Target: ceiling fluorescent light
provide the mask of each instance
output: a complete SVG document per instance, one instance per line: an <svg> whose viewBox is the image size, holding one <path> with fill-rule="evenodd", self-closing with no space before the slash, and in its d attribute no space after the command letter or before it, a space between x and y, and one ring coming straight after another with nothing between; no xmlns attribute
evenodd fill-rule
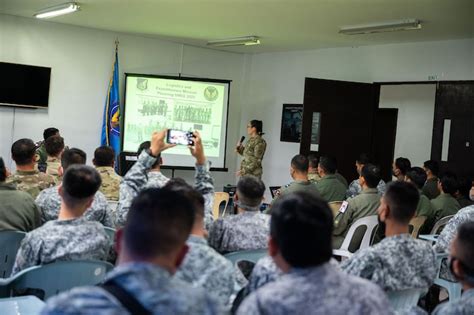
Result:
<svg viewBox="0 0 474 315"><path fill-rule="evenodd" d="M398 31L412 30L421 29L422 25L420 20L416 19L408 19L406 20L390 21L378 23L359 25L346 26L340 27L339 33L349 35L365 34L385 32Z"/></svg>
<svg viewBox="0 0 474 315"><path fill-rule="evenodd" d="M245 46L256 45L260 44L260 40L259 37L255 36L247 36L245 37L232 38L228 39L216 40L207 42L208 47L209 46L219 47L234 46Z"/></svg>
<svg viewBox="0 0 474 315"><path fill-rule="evenodd" d="M70 2L47 8L43 10L39 11L35 14L34 13L34 17L41 19L51 18L54 17L71 13L78 11L80 7L76 2Z"/></svg>

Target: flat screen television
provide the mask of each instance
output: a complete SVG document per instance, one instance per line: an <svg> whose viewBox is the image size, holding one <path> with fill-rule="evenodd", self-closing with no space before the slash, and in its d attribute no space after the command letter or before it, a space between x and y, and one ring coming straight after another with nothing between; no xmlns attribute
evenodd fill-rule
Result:
<svg viewBox="0 0 474 315"><path fill-rule="evenodd" d="M8 106L32 108L48 108L51 69L52 68L19 64L0 62L0 106Z"/></svg>

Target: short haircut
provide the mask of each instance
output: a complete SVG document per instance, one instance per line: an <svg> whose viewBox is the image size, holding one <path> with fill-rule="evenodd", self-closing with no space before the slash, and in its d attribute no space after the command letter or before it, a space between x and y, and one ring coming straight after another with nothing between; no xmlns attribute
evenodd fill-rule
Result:
<svg viewBox="0 0 474 315"><path fill-rule="evenodd" d="M458 229L456 238L457 258L461 261L464 273L471 277L471 281L470 282L474 281L474 221L469 221L460 225Z"/></svg>
<svg viewBox="0 0 474 315"><path fill-rule="evenodd" d="M357 159L356 158L356 162L363 165L368 164L370 163L370 159L368 154L364 153L361 153Z"/></svg>
<svg viewBox="0 0 474 315"><path fill-rule="evenodd" d="M205 201L202 194L195 189L190 185L182 178L172 178L166 183L165 187L173 191L182 193L185 196L192 202L195 207L196 213L196 217L204 218L205 212L204 214Z"/></svg>
<svg viewBox="0 0 474 315"><path fill-rule="evenodd" d="M420 167L413 167L407 172L406 176L412 183L416 185L418 189L422 189L427 179L427 176L425 171Z"/></svg>
<svg viewBox="0 0 474 315"><path fill-rule="evenodd" d="M361 177L363 177L364 178L366 183L369 188L376 188L381 180L380 169L376 166L372 164L366 164L362 167L361 172Z"/></svg>
<svg viewBox="0 0 474 315"><path fill-rule="evenodd" d="M308 171L309 163L307 157L303 155L299 154L293 157L291 161L291 166L296 170L299 172L303 173L307 173Z"/></svg>
<svg viewBox="0 0 474 315"><path fill-rule="evenodd" d="M64 144L64 139L60 136L55 135L57 136L52 136L46 139L44 143L45 149L48 155L51 156L58 156L60 152L64 149L65 145Z"/></svg>
<svg viewBox="0 0 474 315"><path fill-rule="evenodd" d="M316 168L317 168L319 160L318 156L315 154L310 154L309 156L308 154L308 159L309 167Z"/></svg>
<svg viewBox="0 0 474 315"><path fill-rule="evenodd" d="M52 128L48 128L44 130L43 135L43 139L46 140L50 137L55 135L60 132L59 131L57 128L51 127Z"/></svg>
<svg viewBox="0 0 474 315"><path fill-rule="evenodd" d="M399 223L404 224L408 224L409 222L415 214L416 210L420 197L418 190L415 185L407 182L401 181L394 181L389 184L383 197L385 201L390 207L390 213L392 218Z"/></svg>
<svg viewBox="0 0 474 315"><path fill-rule="evenodd" d="M86 159L87 157L85 152L77 148L71 148L64 151L61 157L61 165L63 169L63 171L66 171L71 165L76 164L84 164L86 163Z"/></svg>
<svg viewBox="0 0 474 315"><path fill-rule="evenodd" d="M181 193L174 191L169 188L164 187L162 188L151 188L143 190L134 199L129 210L124 228L124 240L128 251L135 256L142 258L148 258L165 255L169 254L184 244L189 235L194 222L195 210L192 202Z"/></svg>
<svg viewBox="0 0 474 315"><path fill-rule="evenodd" d="M94 164L99 167L104 166L112 166L114 163L115 157L115 153L112 147L108 146L102 146L97 148L94 152Z"/></svg>
<svg viewBox="0 0 474 315"><path fill-rule="evenodd" d="M453 195L454 194L455 194L458 188L458 184L456 175L451 172L447 172L443 175L442 175L440 180L442 189L444 193Z"/></svg>
<svg viewBox="0 0 474 315"><path fill-rule="evenodd" d="M139 156L143 150L149 149L151 146L151 142L149 141L145 141L140 144L138 149L137 152L137 156ZM158 154L156 162L152 165L152 168L154 168L160 165L161 161L161 154Z"/></svg>
<svg viewBox="0 0 474 315"><path fill-rule="evenodd" d="M3 158L0 157L0 182L4 182L6 179L6 168Z"/></svg>
<svg viewBox="0 0 474 315"><path fill-rule="evenodd" d="M433 175L438 176L439 174L439 164L437 161L433 160L426 160L423 165L425 168L430 170L433 174Z"/></svg>
<svg viewBox="0 0 474 315"><path fill-rule="evenodd" d="M471 178L463 177L458 180L458 190L461 195L469 199L470 191L473 185L472 179Z"/></svg>
<svg viewBox="0 0 474 315"><path fill-rule="evenodd" d="M335 158L334 157L326 156L322 156L319 161L319 166L326 172L324 173L333 174L336 172L337 168L337 162Z"/></svg>
<svg viewBox="0 0 474 315"><path fill-rule="evenodd" d="M250 175L245 175L240 178L237 184L237 189L239 202L243 205L250 207L256 207L260 205L265 191L265 185L262 180L254 176Z"/></svg>
<svg viewBox="0 0 474 315"><path fill-rule="evenodd" d="M400 157L395 160L395 166L400 170L401 174L406 175L406 174L411 167L411 163L409 159L402 157Z"/></svg>
<svg viewBox="0 0 474 315"><path fill-rule="evenodd" d="M282 256L291 267L306 267L317 266L329 261L332 255L332 247L333 215L327 203L321 199L304 192L297 192L291 194L285 195L277 199L272 207L272 211L270 227L270 234L278 246Z"/></svg>
<svg viewBox="0 0 474 315"><path fill-rule="evenodd" d="M30 139L24 138L18 140L14 142L11 148L12 159L14 160L17 165L26 165L32 162L36 152L36 144Z"/></svg>
<svg viewBox="0 0 474 315"><path fill-rule="evenodd" d="M69 206L74 206L88 198L93 197L98 190L102 182L99 173L92 167L84 165L70 165L68 168L63 177L62 184L64 202Z"/></svg>

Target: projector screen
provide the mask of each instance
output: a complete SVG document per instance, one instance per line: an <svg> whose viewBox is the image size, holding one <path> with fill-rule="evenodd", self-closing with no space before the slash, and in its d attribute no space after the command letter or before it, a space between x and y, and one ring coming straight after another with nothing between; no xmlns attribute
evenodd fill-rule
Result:
<svg viewBox="0 0 474 315"><path fill-rule="evenodd" d="M144 75L126 73L125 100L124 107L122 139L123 143L123 151L130 152L136 152L140 144L144 141L150 140L152 132L161 130L165 128L186 131L198 130L201 135L206 156L211 162L213 168L225 168L225 154L227 131L227 118L230 81L218 80ZM189 149L183 145L179 145L162 153L163 165L177 168L186 167L194 168L195 160L190 154Z"/></svg>

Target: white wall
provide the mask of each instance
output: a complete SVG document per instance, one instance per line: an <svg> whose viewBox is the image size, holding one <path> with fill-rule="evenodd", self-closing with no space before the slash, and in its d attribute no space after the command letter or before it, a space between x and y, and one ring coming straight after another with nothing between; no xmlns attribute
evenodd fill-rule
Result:
<svg viewBox="0 0 474 315"><path fill-rule="evenodd" d="M52 68L49 106L48 110L36 110L0 108L0 154L10 166L10 146L13 140L25 137L38 141L42 139L42 131L46 128L52 126L59 128L69 147L78 147L87 151L89 164L92 159L94 149L100 144L100 133L107 86L111 73L114 54L114 41L118 36L121 79L124 72L175 75L180 72L185 76L202 77L233 80L231 85L228 138L230 143L236 143L239 137L239 132L241 109L241 89L244 67L245 55L192 47L161 40L78 27L4 15L0 15L0 61L46 66ZM217 188L227 183L235 182L234 174L237 161L232 147L227 149L227 159L228 173L215 173ZM182 171L175 174L191 180L194 173L190 171Z"/></svg>
<svg viewBox="0 0 474 315"><path fill-rule="evenodd" d="M290 158L299 152L299 144L279 142L282 103L303 103L305 77L365 82L414 81L427 81L429 75L438 75L439 80L474 80L474 39L436 42L428 42L328 49L280 53L266 53L252 56L250 70L247 74L245 106L242 113L241 133L245 132L245 122L250 119L262 119L268 147L263 161L264 173L263 178L267 186L284 184L290 180L288 172Z"/></svg>
<svg viewBox="0 0 474 315"><path fill-rule="evenodd" d="M394 157L405 157L409 159L413 166L422 166L424 161L429 160L431 156L431 149L434 111L436 88L436 84L426 84L421 85L383 85L380 91L379 108L398 108L398 114Z"/></svg>

